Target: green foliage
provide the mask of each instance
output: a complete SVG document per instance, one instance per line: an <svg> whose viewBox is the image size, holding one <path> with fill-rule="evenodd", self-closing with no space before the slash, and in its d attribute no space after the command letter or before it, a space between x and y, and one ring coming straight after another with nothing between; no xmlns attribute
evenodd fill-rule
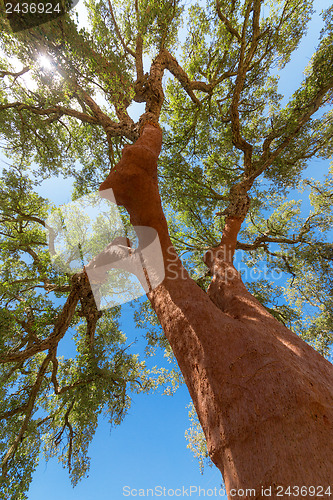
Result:
<svg viewBox="0 0 333 500"><path fill-rule="evenodd" d="M187 446L191 451L196 459L198 460L201 473L203 474L205 465L212 467L213 463L210 459L203 431L197 416L196 411L192 402L188 405L189 411L189 418L191 425L189 429L185 431L185 437L188 442Z"/></svg>
<svg viewBox="0 0 333 500"><path fill-rule="evenodd" d="M138 0L137 2L116 0L113 4L115 6L114 13L118 20L118 25L125 38L127 44L135 48L137 34L141 36L144 42L144 52L150 55L161 48L169 48L174 47L178 39L178 29L182 21L182 15L184 8L182 4L179 0L164 0L160 1L154 0ZM100 1L101 9L106 8L104 3Z"/></svg>

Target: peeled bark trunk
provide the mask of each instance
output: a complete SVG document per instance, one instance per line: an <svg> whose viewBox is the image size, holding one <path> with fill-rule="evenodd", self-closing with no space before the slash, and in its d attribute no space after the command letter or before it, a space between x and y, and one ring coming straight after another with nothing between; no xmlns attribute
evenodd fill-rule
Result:
<svg viewBox="0 0 333 500"><path fill-rule="evenodd" d="M134 226L151 226L158 232L163 254L166 274L163 282L148 295L172 348L184 377L206 437L210 456L222 473L229 498L265 498L261 488L272 487L271 497L277 497L277 486L320 486L327 488L333 481L333 366L311 347L273 318L259 302L248 292L232 262L236 241L241 220L231 216L227 221L220 246L206 253L205 260L214 275L208 293L199 288L183 267L171 243L158 192L157 177L157 159L160 152L162 136L161 131L155 126L147 124L137 142L124 148L122 159L101 186L100 191L112 188L118 203L127 208ZM239 491L235 496L235 490L254 489L256 493Z"/></svg>

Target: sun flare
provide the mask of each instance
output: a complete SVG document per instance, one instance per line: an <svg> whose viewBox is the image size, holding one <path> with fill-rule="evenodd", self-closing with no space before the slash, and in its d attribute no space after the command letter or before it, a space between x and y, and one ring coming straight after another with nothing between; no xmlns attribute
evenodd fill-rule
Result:
<svg viewBox="0 0 333 500"><path fill-rule="evenodd" d="M53 68L53 64L51 59L48 57L44 55L40 55L38 59L38 62L43 69L46 70L50 70Z"/></svg>

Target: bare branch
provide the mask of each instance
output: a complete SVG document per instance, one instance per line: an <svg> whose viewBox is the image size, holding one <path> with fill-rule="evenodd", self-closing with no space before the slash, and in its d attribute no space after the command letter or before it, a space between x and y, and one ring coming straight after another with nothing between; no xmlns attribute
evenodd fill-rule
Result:
<svg viewBox="0 0 333 500"><path fill-rule="evenodd" d="M252 39L250 47L247 54L245 62L245 67L247 71L257 48L258 42L260 38L260 28L259 24L260 18L261 4L262 0L254 0L253 5L252 31Z"/></svg>

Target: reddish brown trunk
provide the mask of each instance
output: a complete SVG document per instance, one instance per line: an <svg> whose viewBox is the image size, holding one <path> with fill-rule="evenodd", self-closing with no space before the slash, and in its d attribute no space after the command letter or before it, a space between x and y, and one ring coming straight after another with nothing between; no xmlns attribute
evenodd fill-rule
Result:
<svg viewBox="0 0 333 500"><path fill-rule="evenodd" d="M220 246L206 254L205 259L214 274L208 295L199 288L184 269L171 244L158 193L156 167L161 145L161 131L151 125L146 125L140 138L134 145L125 147L122 159L99 189L112 188L118 203L124 205L130 214L133 225L147 225L155 228L158 232L163 251L166 274L164 282L149 294L149 298L158 316L179 364L195 406L206 437L210 456L222 473L228 493L232 489L255 489L255 493L228 495L233 498L264 498L261 488L272 487L272 498L277 498L276 486L328 486L333 483L333 366L297 336L273 318L246 289L232 263L237 234L242 220L235 218L228 219Z"/></svg>

